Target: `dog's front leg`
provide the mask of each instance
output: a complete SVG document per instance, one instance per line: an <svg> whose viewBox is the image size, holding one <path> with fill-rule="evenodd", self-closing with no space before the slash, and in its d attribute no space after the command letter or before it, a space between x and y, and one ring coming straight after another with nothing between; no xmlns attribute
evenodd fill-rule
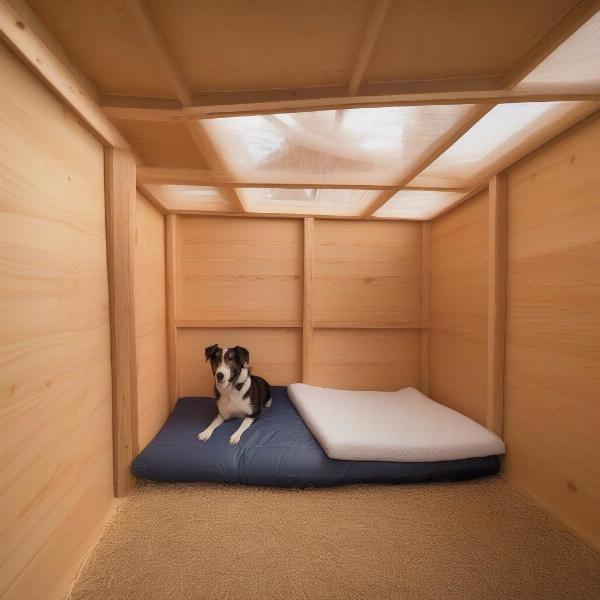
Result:
<svg viewBox="0 0 600 600"><path fill-rule="evenodd" d="M234 445L238 444L242 435L250 426L253 422L255 418L249 417L245 417L242 422L238 429L230 436L229 441L230 444Z"/></svg>
<svg viewBox="0 0 600 600"><path fill-rule="evenodd" d="M197 436L199 440L203 441L207 441L211 437L214 430L223 424L224 420L219 413L213 420L210 425Z"/></svg>

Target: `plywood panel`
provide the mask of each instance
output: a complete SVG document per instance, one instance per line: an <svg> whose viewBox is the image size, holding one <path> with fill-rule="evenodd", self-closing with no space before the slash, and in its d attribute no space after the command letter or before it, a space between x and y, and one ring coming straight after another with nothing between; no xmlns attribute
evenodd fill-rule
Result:
<svg viewBox="0 0 600 600"><path fill-rule="evenodd" d="M167 361L166 314L165 232L165 217L147 200L138 193L137 200L137 230L135 254L135 307L137 350L138 400L138 444L140 449L145 447L165 421L169 413Z"/></svg>
<svg viewBox="0 0 600 600"><path fill-rule="evenodd" d="M257 219L210 217L179 217L177 241L177 318L187 320L238 322L244 324L260 321L271 321L285 326L291 323L300 325L302 321L303 220Z"/></svg>
<svg viewBox="0 0 600 600"><path fill-rule="evenodd" d="M115 124L124 136L136 149L144 163L149 166L181 168L192 168L207 169L208 165L184 124L180 122L139 121L117 120Z"/></svg>
<svg viewBox="0 0 600 600"><path fill-rule="evenodd" d="M487 295L488 277L488 195L486 190L468 202L432 221L431 226L431 290L430 319L433 329L430 342L430 391L433 398L484 424L487 388L487 317L488 299Z"/></svg>
<svg viewBox="0 0 600 600"><path fill-rule="evenodd" d="M313 385L345 389L380 390L397 390L407 386L418 387L420 382L420 331L416 329L396 330L327 330L314 330L313 338L314 350Z"/></svg>
<svg viewBox="0 0 600 600"><path fill-rule="evenodd" d="M421 317L421 223L397 223L332 221L318 220L315 225L313 304L315 326L322 324L360 324L364 326L390 326L407 322L419 322Z"/></svg>
<svg viewBox="0 0 600 600"><path fill-rule="evenodd" d="M253 2L180 0L174 9L173 4L159 1L151 2L156 21L175 60L195 91L215 90L286 89L324 85L348 84L371 6L369 0L292 0L282 3L277 0L258 0Z"/></svg>
<svg viewBox="0 0 600 600"><path fill-rule="evenodd" d="M434 330L430 332L429 351L429 395L437 401L473 419L482 425L486 425L486 404L487 346L484 341L469 339L455 333Z"/></svg>
<svg viewBox="0 0 600 600"><path fill-rule="evenodd" d="M459 3L449 3L444 0L422 0L418 2L393 2L384 27L365 75L365 81L406 80L430 80L469 77L498 77L503 75L576 4L576 0L531 0L524 2L517 0L464 0Z"/></svg>
<svg viewBox="0 0 600 600"><path fill-rule="evenodd" d="M600 119L595 118L515 166L508 174L508 256L505 421L504 431L507 444L506 477L517 484L593 544L600 548L600 521L597 516L600 503L600 264L600 172L597 165L600 152Z"/></svg>
<svg viewBox="0 0 600 600"><path fill-rule="evenodd" d="M147 46L136 27L125 2L121 0L82 0L75 2L68 0L28 0L30 4L85 76L94 83L102 93L163 98L174 97L169 84L156 67Z"/></svg>
<svg viewBox="0 0 600 600"><path fill-rule="evenodd" d="M205 362L204 351L205 347L217 343L223 347L242 346L250 350L250 364L254 373L263 377L272 385L284 385L301 381L302 359L302 333L300 328L290 329L273 329L247 328L241 329L195 328L178 329L178 359L181 396L212 396L214 384L210 365Z"/></svg>
<svg viewBox="0 0 600 600"><path fill-rule="evenodd" d="M64 598L68 586L94 535L112 505L112 443L110 338L105 231L103 148L42 84L0 44L0 66L4 85L0 86L0 213L2 289L0 296L2 324L1 373L3 392L0 407L0 583L0 594L3 598L37 600Z"/></svg>

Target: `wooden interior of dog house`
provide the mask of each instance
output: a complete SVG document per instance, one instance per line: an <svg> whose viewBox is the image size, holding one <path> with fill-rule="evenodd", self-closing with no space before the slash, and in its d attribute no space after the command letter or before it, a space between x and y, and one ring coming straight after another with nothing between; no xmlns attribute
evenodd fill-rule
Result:
<svg viewBox="0 0 600 600"><path fill-rule="evenodd" d="M42 598L41 589L62 590L114 504L113 496L126 495L132 484L129 463L162 426L178 396L211 394L212 382L202 349L211 343L248 346L253 367L277 386L297 381L350 389L396 389L411 385L502 435L508 447L502 473L596 548L600 546L600 91L599 44L598 0L465 1L452 8L441 0L414 2L382 0L259 2L95 0L0 0L0 178L2 187L3 291L2 506L0 556L1 598ZM353 109L378 111L391 122L399 109L410 109L409 151L385 164L354 168L358 153L341 139L317 134ZM234 134L251 139L259 127L271 127L288 140L290 151L267 169L248 169L232 140ZM523 127L488 153L484 120L524 106ZM526 111L552 104L548 119L528 121ZM472 134L473 156L456 144ZM311 202L294 192L312 189ZM423 205L417 201L423 191L433 194Z"/></svg>

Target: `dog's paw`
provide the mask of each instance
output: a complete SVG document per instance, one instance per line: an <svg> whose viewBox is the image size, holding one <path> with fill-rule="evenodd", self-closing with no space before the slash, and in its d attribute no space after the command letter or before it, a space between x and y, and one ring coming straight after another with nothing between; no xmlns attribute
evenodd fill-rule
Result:
<svg viewBox="0 0 600 600"><path fill-rule="evenodd" d="M201 441L206 441L211 437L212 433L213 432L208 429L206 429L198 434L197 438Z"/></svg>
<svg viewBox="0 0 600 600"><path fill-rule="evenodd" d="M229 443L232 445L237 445L239 442L241 438L241 436L236 433L235 433L231 435L229 439Z"/></svg>
<svg viewBox="0 0 600 600"><path fill-rule="evenodd" d="M272 403L272 399L271 398L265 403L265 407L270 407Z"/></svg>

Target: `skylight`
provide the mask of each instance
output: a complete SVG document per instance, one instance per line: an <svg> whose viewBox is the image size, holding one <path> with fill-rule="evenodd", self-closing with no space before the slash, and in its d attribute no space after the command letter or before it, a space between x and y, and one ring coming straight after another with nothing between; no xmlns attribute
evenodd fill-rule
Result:
<svg viewBox="0 0 600 600"><path fill-rule="evenodd" d="M257 116L226 117L205 120L204 125L231 175L237 179L281 183L333 184L393 185L402 175L409 164L432 145L436 139L450 129L467 112L471 105L429 105L423 106L385 107L319 111Z"/></svg>

